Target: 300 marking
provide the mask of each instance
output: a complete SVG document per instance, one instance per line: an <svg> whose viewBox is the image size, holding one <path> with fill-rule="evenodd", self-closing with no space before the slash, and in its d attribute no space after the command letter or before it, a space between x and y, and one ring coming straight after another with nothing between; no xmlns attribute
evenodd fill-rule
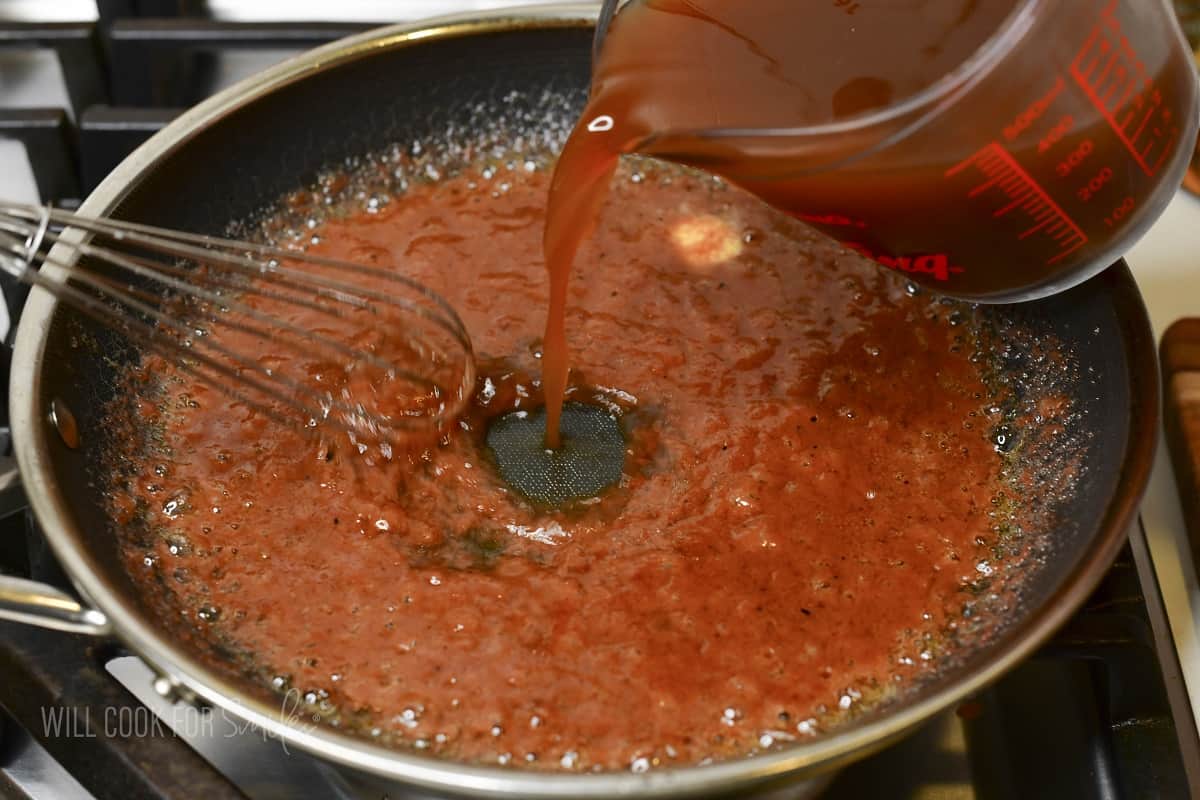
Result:
<svg viewBox="0 0 1200 800"><path fill-rule="evenodd" d="M1091 200L1100 189L1112 179L1113 173L1110 167L1105 166L1098 171L1086 184L1077 190L1077 195L1081 201L1087 202Z"/></svg>
<svg viewBox="0 0 1200 800"><path fill-rule="evenodd" d="M1082 164L1093 151L1094 147L1093 143L1091 139L1087 139L1082 142L1062 161L1057 164L1056 169L1057 174L1061 177L1067 177L1076 168Z"/></svg>

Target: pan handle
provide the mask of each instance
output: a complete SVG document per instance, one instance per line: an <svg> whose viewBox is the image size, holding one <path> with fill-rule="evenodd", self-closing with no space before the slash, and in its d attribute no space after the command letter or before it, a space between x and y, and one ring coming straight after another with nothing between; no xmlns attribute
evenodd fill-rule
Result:
<svg viewBox="0 0 1200 800"><path fill-rule="evenodd" d="M48 584L0 574L0 619L13 621L61 631L105 636L112 631L106 616L98 610L87 608L62 591ZM15 460L10 457L0 457L0 517L17 512L26 505Z"/></svg>
<svg viewBox="0 0 1200 800"><path fill-rule="evenodd" d="M0 618L55 630L101 636L111 633L111 625L102 611L85 607L64 592L48 584L9 576L0 576Z"/></svg>

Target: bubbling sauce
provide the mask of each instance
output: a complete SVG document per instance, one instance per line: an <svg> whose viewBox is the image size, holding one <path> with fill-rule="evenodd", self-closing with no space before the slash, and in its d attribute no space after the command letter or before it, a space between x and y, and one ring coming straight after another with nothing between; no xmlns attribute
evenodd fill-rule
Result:
<svg viewBox="0 0 1200 800"><path fill-rule="evenodd" d="M632 162L618 169L605 218L576 258L565 319L577 340L566 398L604 408L622 427L628 445L620 483L594 498L552 511L530 504L498 478L485 441L490 419L543 405L541 326L547 296L541 257L548 173L532 163L496 174L475 164L409 188L376 208L332 214L315 229L309 253L402 269L447 298L462 316L481 358L473 409L441 440L426 449L360 452L343 435L287 429L158 359L147 356L135 374L137 442L127 442L125 482L114 490L128 571L170 626L219 645L235 669L281 695L290 690L326 722L388 744L468 762L560 770L645 769L736 757L810 737L906 692L932 673L953 643L973 580L1005 566L992 557L1003 461L988 434L1000 421L976 360L972 310L908 293L905 283L738 190L683 169ZM348 318L335 333L353 341L367 322ZM306 325L303 309L289 308L293 324Z"/></svg>

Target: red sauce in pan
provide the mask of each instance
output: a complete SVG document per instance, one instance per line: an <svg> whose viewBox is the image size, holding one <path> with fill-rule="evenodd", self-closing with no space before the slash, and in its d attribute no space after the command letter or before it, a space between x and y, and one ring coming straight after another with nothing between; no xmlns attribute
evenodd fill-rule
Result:
<svg viewBox="0 0 1200 800"><path fill-rule="evenodd" d="M573 338L570 397L606 403L621 415L631 443L622 484L591 502L556 512L534 509L497 478L481 438L488 416L540 403L541 336L547 299L541 248L548 174L520 168L481 178L479 168L410 189L373 214L355 212L323 222L313 253L396 266L447 297L470 329L482 370L474 409L443 443L422 452L365 458L336 436L324 442L285 427L150 358L142 371L166 393L141 400L141 416L156 429L157 449L139 459L120 506L144 511L153 536L148 546L131 536L126 548L129 572L190 628L243 655L263 682L299 690L333 723L391 743L466 761L551 769L641 769L732 757L814 734L904 688L936 666L943 634L961 614L966 584L988 556L1001 461L988 437L987 393L972 355L970 312L907 293L901 281L740 192L691 173L636 164L619 170L602 224L575 258L565 319Z"/></svg>

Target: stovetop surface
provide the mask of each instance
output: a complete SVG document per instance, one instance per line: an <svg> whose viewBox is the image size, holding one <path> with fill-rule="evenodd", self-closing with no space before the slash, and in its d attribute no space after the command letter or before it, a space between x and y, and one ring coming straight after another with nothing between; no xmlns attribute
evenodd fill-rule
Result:
<svg viewBox="0 0 1200 800"><path fill-rule="evenodd" d="M1135 527L1129 544L1083 610L1038 653L989 688L919 728L911 737L839 773L820 797L829 799L887 797L902 800L1134 799L1200 796L1200 748L1146 552L1142 530ZM368 777L340 771L268 737L218 709L205 711L165 700L154 691L150 669L115 643L0 622L0 796L25 798L244 797L260 800L291 798L413 798L412 794ZM0 570L68 585L26 513L0 520Z"/></svg>

